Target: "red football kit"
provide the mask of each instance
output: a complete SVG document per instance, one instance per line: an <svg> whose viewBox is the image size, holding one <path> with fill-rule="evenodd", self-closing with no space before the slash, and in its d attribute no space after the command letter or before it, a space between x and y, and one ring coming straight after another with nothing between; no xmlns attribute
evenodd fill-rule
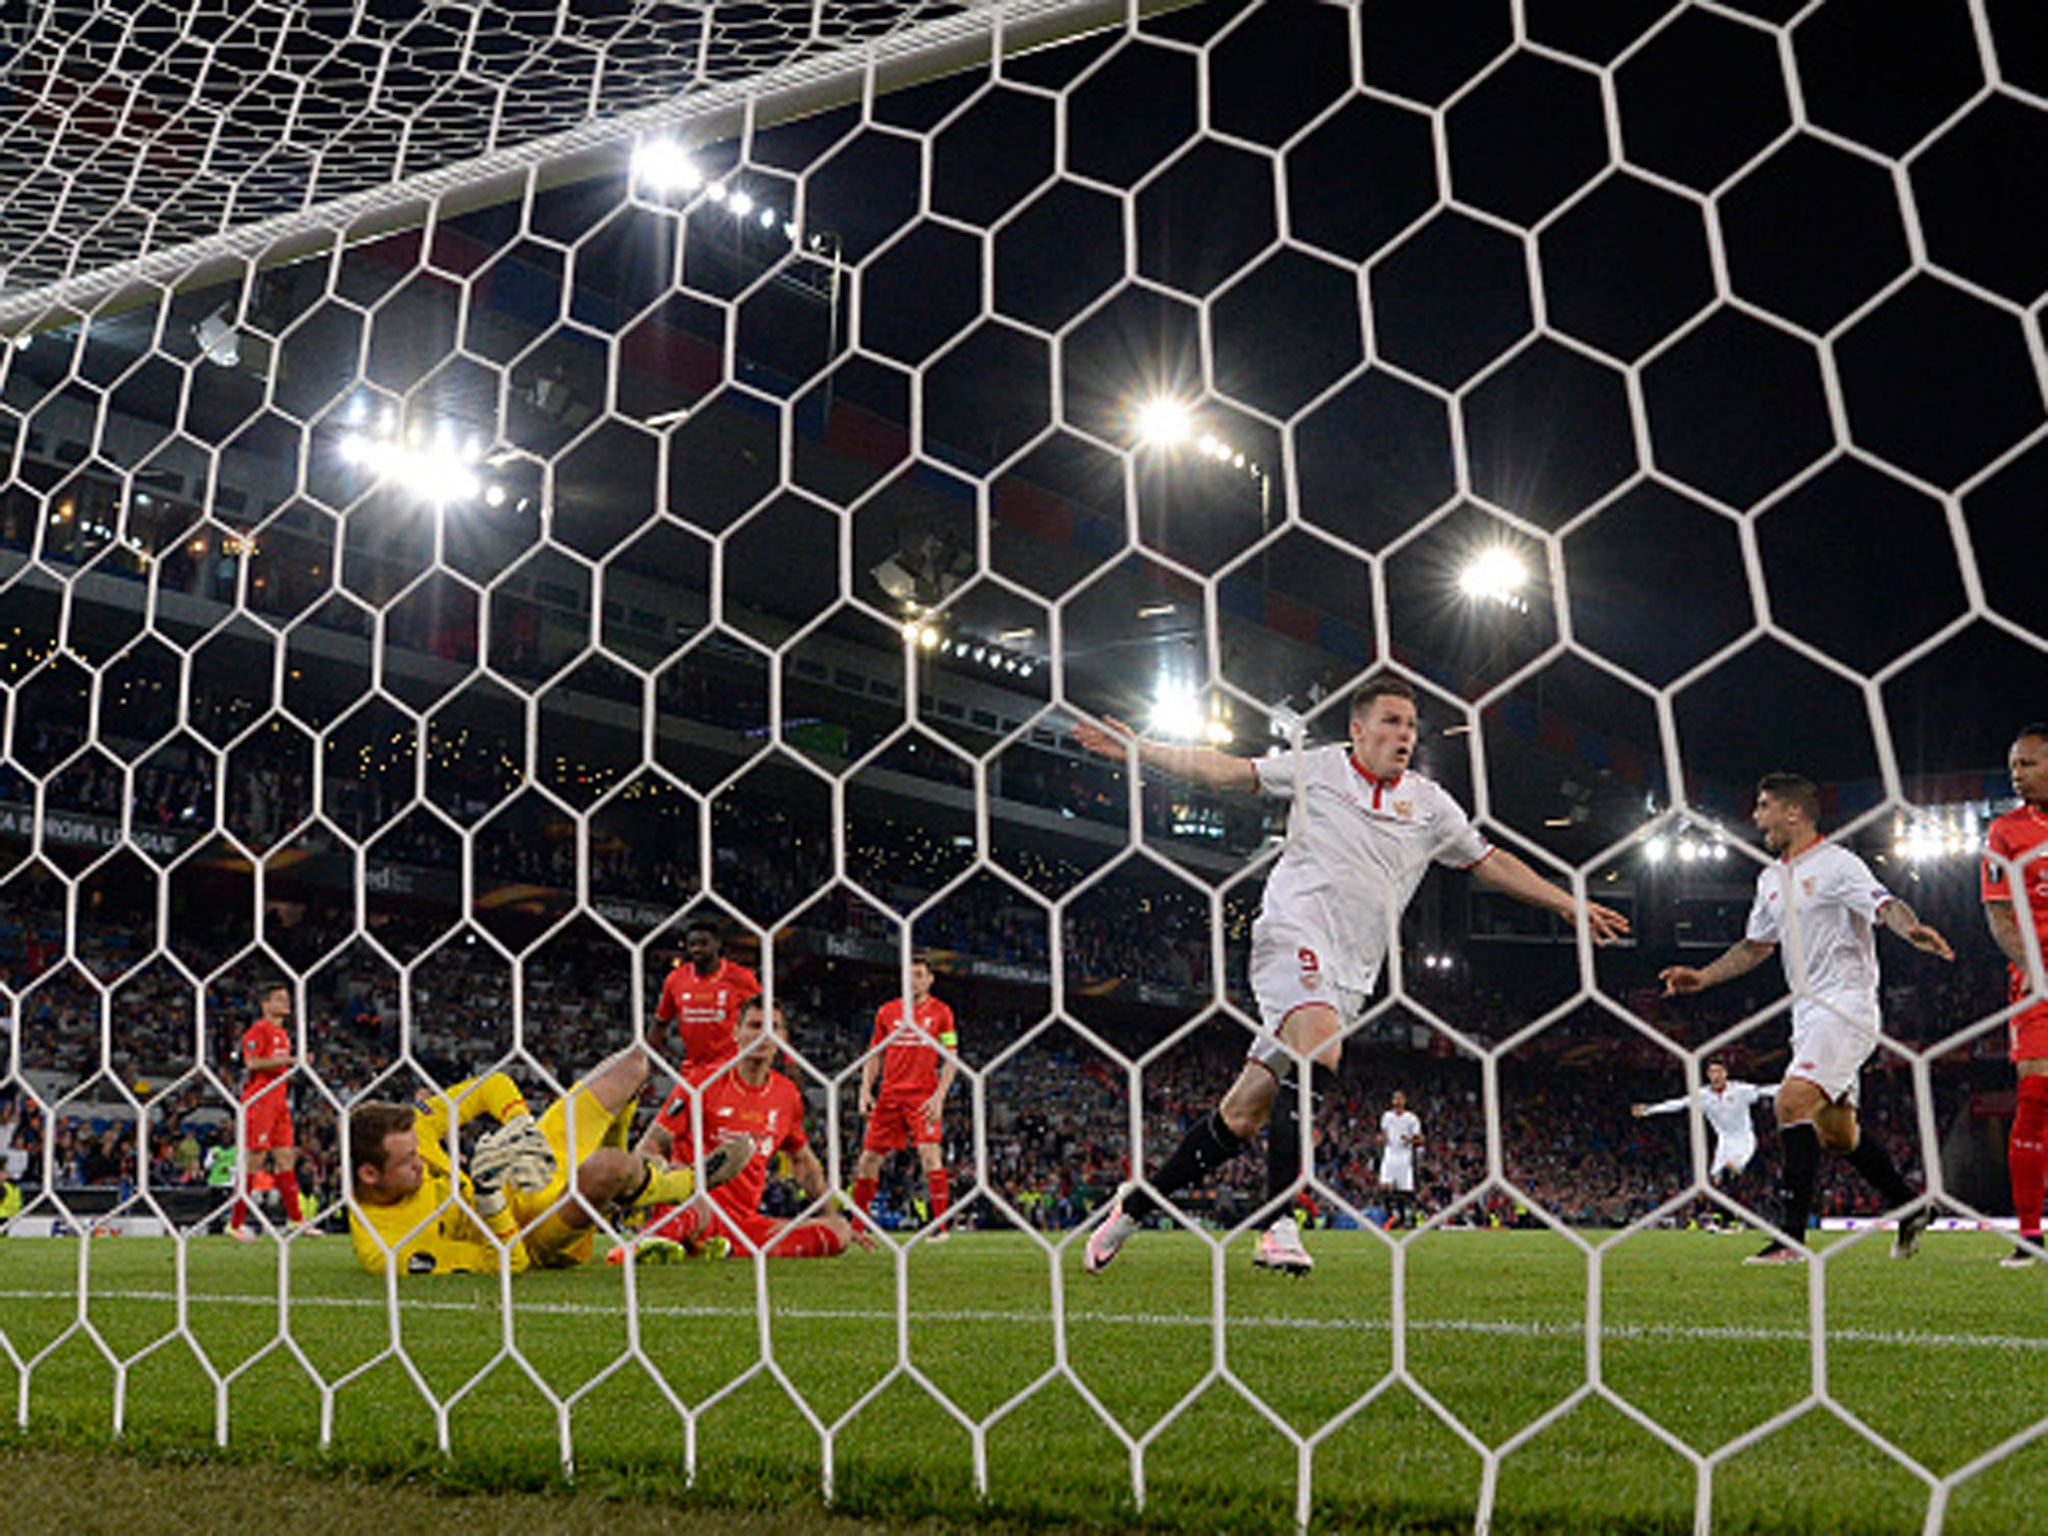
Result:
<svg viewBox="0 0 2048 1536"><path fill-rule="evenodd" d="M259 1151L292 1146L294 1141L286 1079L289 1069L256 1070L248 1065L255 1060L292 1054L292 1040L283 1026L261 1017L246 1030L239 1047L246 1074L241 1096L245 1109L245 1150Z"/></svg>
<svg viewBox="0 0 2048 1536"><path fill-rule="evenodd" d="M862 1145L867 1152L889 1153L909 1145L935 1144L940 1140L940 1123L924 1111L938 1087L941 1059L934 1042L950 1051L958 1049L954 1016L948 1004L930 996L915 1005L911 1025L903 1024L903 1000L899 997L886 1001L877 1012L870 1048L884 1047L880 1086Z"/></svg>
<svg viewBox="0 0 2048 1536"><path fill-rule="evenodd" d="M725 958L709 976L700 975L694 964L686 961L669 971L657 1008L657 1022L676 1024L685 1059L691 1067L715 1067L736 1055L734 1036L741 1007L748 999L762 993L760 982L750 969Z"/></svg>
<svg viewBox="0 0 2048 1536"><path fill-rule="evenodd" d="M664 1104L655 1122L673 1138L670 1160L679 1164L695 1159L699 1145L693 1127L691 1086L700 1089L705 1140L711 1146L737 1131L752 1138L755 1151L743 1171L708 1193L725 1235L744 1251L763 1249L786 1223L759 1213L771 1161L779 1153L796 1153L809 1145L803 1126L803 1099L794 1082L773 1070L758 1088L743 1082L735 1069L708 1083L715 1067L691 1067ZM678 1238L701 1235L701 1223L688 1219L696 1213L686 1206L648 1227L647 1236Z"/></svg>
<svg viewBox="0 0 2048 1536"><path fill-rule="evenodd" d="M2030 918L2044 950L2048 950L2048 850L2021 867L2019 860L2048 842L2048 814L2024 804L1991 823L1987 845L1989 853L2008 862L2001 866L1988 857L1983 864L1981 891L1984 902L2010 902L2022 925ZM2037 1000L2009 1020L2010 1058L2015 1061L2048 1057L2048 1000ZM2009 1000L2016 1005L2032 993L2024 967L2009 964ZM2023 888L2015 893L2010 873L2017 871L2023 879Z"/></svg>

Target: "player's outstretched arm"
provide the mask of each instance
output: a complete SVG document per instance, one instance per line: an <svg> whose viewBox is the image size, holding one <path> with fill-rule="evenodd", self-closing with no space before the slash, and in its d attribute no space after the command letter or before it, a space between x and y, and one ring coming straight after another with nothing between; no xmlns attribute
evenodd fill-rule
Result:
<svg viewBox="0 0 2048 1536"><path fill-rule="evenodd" d="M1133 750L1140 764L1211 788L1249 792L1258 789L1257 775L1252 761L1203 746L1169 744L1146 740L1118 718L1104 715L1101 726L1082 719L1074 728L1075 743L1091 754L1121 762Z"/></svg>
<svg viewBox="0 0 2048 1536"><path fill-rule="evenodd" d="M1912 908L1901 899L1892 896L1879 911L1880 920L1895 933L1918 949L1946 961L1954 961L1954 952L1946 938L1936 929L1920 920Z"/></svg>
<svg viewBox="0 0 2048 1536"><path fill-rule="evenodd" d="M1581 906L1571 893L1541 876L1522 859L1505 849L1496 847L1471 871L1479 881L1509 896L1576 923L1581 915ZM1630 922L1622 913L1590 900L1583 907L1585 921L1595 944L1608 944L1628 934Z"/></svg>
<svg viewBox="0 0 2048 1536"><path fill-rule="evenodd" d="M1748 972L1774 952L1775 944L1746 938L1739 941L1706 967L1671 966L1660 971L1659 978L1664 984L1664 996L1694 993L1716 985Z"/></svg>

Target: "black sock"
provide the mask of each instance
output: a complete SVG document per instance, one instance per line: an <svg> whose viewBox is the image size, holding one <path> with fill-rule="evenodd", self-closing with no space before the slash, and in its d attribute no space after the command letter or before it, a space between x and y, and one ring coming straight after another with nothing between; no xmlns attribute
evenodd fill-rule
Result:
<svg viewBox="0 0 2048 1536"><path fill-rule="evenodd" d="M1267 1128L1266 1205L1260 1216L1261 1221L1272 1221L1292 1210L1295 1187L1301 1177L1302 1163L1301 1138L1298 1110L1298 1090L1294 1082L1282 1079Z"/></svg>
<svg viewBox="0 0 2048 1536"><path fill-rule="evenodd" d="M1151 1184L1160 1196L1170 1196L1198 1181L1239 1154L1246 1144L1224 1125L1219 1111L1212 1111L1196 1124L1152 1177ZM1159 1201L1143 1188L1134 1188L1123 1200L1123 1214L1132 1219L1141 1219L1159 1209Z"/></svg>
<svg viewBox="0 0 2048 1536"><path fill-rule="evenodd" d="M1915 1198L1914 1192L1900 1173L1891 1157L1877 1141L1866 1136L1846 1158L1851 1166L1880 1192L1889 1208L1895 1208L1906 1204Z"/></svg>
<svg viewBox="0 0 2048 1536"><path fill-rule="evenodd" d="M1783 1127L1781 1134L1783 1149L1780 1195L1781 1202L1780 1225L1794 1241L1803 1244L1812 1205L1821 1152L1817 1131L1809 1122Z"/></svg>
<svg viewBox="0 0 2048 1536"><path fill-rule="evenodd" d="M1303 1167L1303 1149L1298 1110L1299 1089L1294 1081L1282 1079L1268 1124L1266 1204L1258 1219L1269 1222L1292 1213ZM1322 1063L1313 1063L1310 1068L1311 1145L1313 1140L1313 1124L1336 1086L1336 1070Z"/></svg>

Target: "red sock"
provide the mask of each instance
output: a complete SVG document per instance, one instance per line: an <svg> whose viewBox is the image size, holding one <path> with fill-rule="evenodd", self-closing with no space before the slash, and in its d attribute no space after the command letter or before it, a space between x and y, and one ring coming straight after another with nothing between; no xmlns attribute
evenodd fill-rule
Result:
<svg viewBox="0 0 2048 1536"><path fill-rule="evenodd" d="M822 1223L803 1223L786 1230L768 1251L772 1258L823 1258L836 1256L843 1251L844 1241L835 1231Z"/></svg>
<svg viewBox="0 0 2048 1536"><path fill-rule="evenodd" d="M852 1188L852 1201L864 1213L872 1210L878 1187L878 1178L856 1178Z"/></svg>
<svg viewBox="0 0 2048 1536"><path fill-rule="evenodd" d="M245 1228L248 1214L248 1203L245 1197L238 1194L233 1201L229 1221L230 1230L241 1230Z"/></svg>
<svg viewBox="0 0 2048 1536"><path fill-rule="evenodd" d="M2039 1243L2042 1233L2044 1196L2048 1196L2048 1076L2034 1075L2020 1080L2015 1114L2009 1144L2009 1176L2021 1236Z"/></svg>
<svg viewBox="0 0 2048 1536"><path fill-rule="evenodd" d="M304 1220L298 1183L294 1169L288 1169L276 1174L276 1187L280 1195L285 1215L290 1222L297 1224Z"/></svg>
<svg viewBox="0 0 2048 1536"><path fill-rule="evenodd" d="M942 1166L928 1171L927 1177L932 1219L936 1221L944 1216L948 1210L950 1197L950 1183L948 1171Z"/></svg>

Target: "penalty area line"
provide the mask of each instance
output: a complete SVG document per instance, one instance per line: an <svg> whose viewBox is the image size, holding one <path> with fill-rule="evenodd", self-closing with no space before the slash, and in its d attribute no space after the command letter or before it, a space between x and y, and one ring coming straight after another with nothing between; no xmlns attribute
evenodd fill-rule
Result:
<svg viewBox="0 0 2048 1536"><path fill-rule="evenodd" d="M1827 1342L1930 1349L2048 1354L2048 1336L1948 1334L1923 1330L1829 1329ZM1717 1343L1806 1343L1811 1339L1806 1330L1728 1325L1610 1324L1600 1330L1602 1341L1660 1341ZM1408 1333L1542 1339L1583 1339L1585 1323L1466 1319L1420 1319L1406 1323ZM1229 1330L1382 1334L1392 1331L1390 1318L1296 1318L1251 1316L1226 1319ZM1214 1317L1068 1309L1069 1326L1207 1329L1216 1326ZM911 1323L1049 1327L1051 1314L988 1308L913 1312ZM894 1324L898 1315L893 1309L793 1307L773 1309L770 1320ZM640 1316L691 1319L754 1319L756 1308L727 1305L652 1303L638 1307ZM518 1316L618 1317L621 1309L580 1302L537 1301L515 1303ZM288 1298L285 1307L383 1313L387 1305L382 1298L306 1296ZM401 1303L406 1312L496 1314L496 1302L469 1302L410 1295ZM186 1304L278 1308L278 1296L186 1293ZM96 1289L93 1302L177 1303L176 1292ZM0 1301L75 1303L75 1291L0 1290Z"/></svg>

